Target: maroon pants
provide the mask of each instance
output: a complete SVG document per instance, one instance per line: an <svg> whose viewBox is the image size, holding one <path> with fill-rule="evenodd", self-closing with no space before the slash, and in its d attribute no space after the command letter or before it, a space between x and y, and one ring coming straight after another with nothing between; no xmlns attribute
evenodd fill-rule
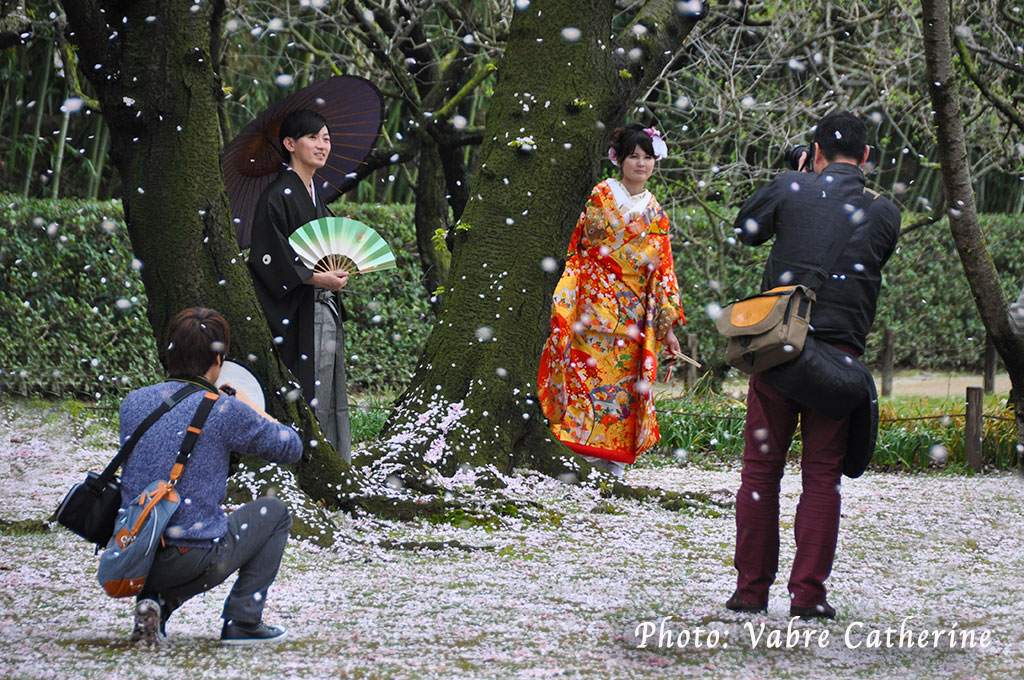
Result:
<svg viewBox="0 0 1024 680"><path fill-rule="evenodd" d="M770 587L776 576L779 552L779 492L786 459L799 416L803 443L801 465L802 489L794 524L796 552L788 586L794 606L812 607L825 602L824 582L831 572L839 527L842 460L846 449L849 418L835 420L815 410L802 408L795 402L779 394L761 373L750 377L747 399L747 411L744 431L745 443L740 489L737 493L736 512L737 535L734 562L738 571L737 592L741 599L751 604L766 605Z"/></svg>

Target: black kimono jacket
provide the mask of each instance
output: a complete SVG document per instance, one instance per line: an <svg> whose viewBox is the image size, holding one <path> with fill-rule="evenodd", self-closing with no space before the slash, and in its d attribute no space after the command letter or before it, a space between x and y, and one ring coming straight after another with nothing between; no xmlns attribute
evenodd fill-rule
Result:
<svg viewBox="0 0 1024 680"><path fill-rule="evenodd" d="M316 287L305 283L314 274L298 257L288 242L288 237L294 230L310 221L332 215L318 192L315 207L300 177L293 171L283 167L276 178L264 191L258 200L253 219L249 259L249 265L257 295L266 316L281 358L298 380L306 399L311 400L315 397L314 314Z"/></svg>

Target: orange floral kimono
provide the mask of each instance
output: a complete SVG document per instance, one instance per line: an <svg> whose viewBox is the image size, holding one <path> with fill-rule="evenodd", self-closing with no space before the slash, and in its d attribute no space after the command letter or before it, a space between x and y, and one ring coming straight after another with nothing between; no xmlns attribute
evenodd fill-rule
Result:
<svg viewBox="0 0 1024 680"><path fill-rule="evenodd" d="M630 464L659 440L652 388L656 378L658 349L664 336L676 321L684 322L669 240L669 222L662 207L648 191L633 198L616 179L602 181L593 190L570 242L565 269L553 296L550 334L543 351L538 378L538 395L554 435L577 453Z"/></svg>

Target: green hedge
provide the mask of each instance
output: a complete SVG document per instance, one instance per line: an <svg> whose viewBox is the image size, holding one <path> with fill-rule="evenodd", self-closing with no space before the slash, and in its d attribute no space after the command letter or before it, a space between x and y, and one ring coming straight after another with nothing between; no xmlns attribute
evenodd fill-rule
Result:
<svg viewBox="0 0 1024 680"><path fill-rule="evenodd" d="M145 314L146 298L135 268L119 202L39 201L0 195L0 223L3 227L0 264L0 388L26 394L70 394L94 398L105 393L119 394L160 377L156 349ZM927 369L978 369L983 351L984 334L946 224L945 220L905 236L887 268L875 329L868 338L868 362L878 358L882 327L897 329L897 360L900 366ZM333 209L374 226L391 243L399 266L394 270L354 277L345 297L352 321L346 325L348 378L353 389L400 390L412 371L433 318L421 278L410 206L339 203ZM715 330L708 308L755 291L769 247L747 248L729 241L730 223L711 221L700 211L673 211L675 262L689 324L683 333L698 333L701 354L710 365L720 361L725 345ZM983 215L982 225L1008 296L1017 297L1024 268L1024 216Z"/></svg>
<svg viewBox="0 0 1024 680"><path fill-rule="evenodd" d="M350 389L398 390L404 387L415 368L422 346L435 318L423 282L413 223L413 206L395 205L340 203L332 206L336 214L352 217L374 227L390 245L396 257L397 268L351 278L346 290L345 304L351 320L346 326L346 370Z"/></svg>
<svg viewBox="0 0 1024 680"><path fill-rule="evenodd" d="M3 206L0 222L4 233L0 253L0 388L22 393L71 394L98 399L107 392L119 393L154 380L160 373L156 347L145 312L146 299L125 231L119 202L84 202L72 200L23 200L0 195Z"/></svg>
<svg viewBox="0 0 1024 680"><path fill-rule="evenodd" d="M882 329L889 327L895 330L895 362L900 366L928 369L945 368L981 370L985 342L985 330L977 311L949 230L948 220L944 220L906 234L885 270L885 279L873 332L869 338L867 359L874 362L880 358ZM979 220L1007 299L1013 301L1018 297L1024 276L1024 215L982 215Z"/></svg>
<svg viewBox="0 0 1024 680"><path fill-rule="evenodd" d="M146 297L133 258L119 202L90 202L75 200L26 200L0 194L3 239L0 250L0 388L22 394L72 395L98 399L107 394L115 396L158 379L162 373L152 332L145 315ZM336 212L365 222L380 231L395 251L398 268L352 278L345 301L352 320L346 326L347 369L350 388L401 389L413 369L433 318L421 278L410 206L347 204L334 205Z"/></svg>

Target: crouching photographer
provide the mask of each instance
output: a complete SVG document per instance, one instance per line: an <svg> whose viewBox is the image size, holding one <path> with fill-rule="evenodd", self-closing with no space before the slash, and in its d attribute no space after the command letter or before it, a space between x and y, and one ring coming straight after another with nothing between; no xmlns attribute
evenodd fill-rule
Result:
<svg viewBox="0 0 1024 680"><path fill-rule="evenodd" d="M285 635L285 629L266 625L261 621L268 589L276 577L292 523L288 508L276 498L259 498L226 515L222 508L231 452L255 455L272 462L293 463L301 457L302 447L298 433L252 405L241 392L223 386L199 432L189 424L205 395L218 394L215 385L230 344L230 331L225 318L212 309L190 308L179 312L169 324L167 358L169 380L130 392L120 409L120 437L122 443L152 414L190 383L196 388L146 428L124 466L122 481L123 506L134 499L156 479L168 479L187 429L198 435L174 488L182 501L169 519L158 551L136 601L133 641L155 643L164 641L166 620L184 601L225 581L233 572L239 574L223 607L222 645L250 644L278 640Z"/></svg>
<svg viewBox="0 0 1024 680"><path fill-rule="evenodd" d="M877 423L877 404L870 372L856 359L865 350L865 340L873 322L881 283L881 270L896 247L901 219L895 204L867 188L861 168L869 154L865 124L847 111L826 115L817 125L811 146L791 151L786 163L802 170L783 172L743 203L734 225L739 240L754 247L774 239L761 282L761 291L800 284L812 290L808 336L803 350L795 359L751 375L748 388L743 470L736 508L737 533L734 562L738 574L736 590L725 606L734 611L765 611L779 562L779 490L784 464L799 419L802 436L802 491L795 517L796 553L788 584L791 616L835 618L835 610L827 603L824 582L831 572L839 528L841 475L858 476L873 450Z"/></svg>

